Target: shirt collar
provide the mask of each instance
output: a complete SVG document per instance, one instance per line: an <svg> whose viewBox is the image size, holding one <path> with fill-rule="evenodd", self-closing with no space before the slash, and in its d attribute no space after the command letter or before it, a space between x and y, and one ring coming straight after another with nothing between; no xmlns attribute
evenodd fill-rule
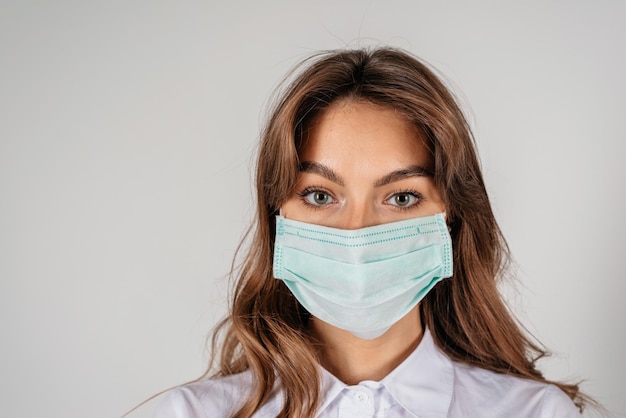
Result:
<svg viewBox="0 0 626 418"><path fill-rule="evenodd" d="M415 350L398 366L380 382L394 399L405 409L415 416L422 418L443 418L447 416L452 398L454 378L454 369L452 361L443 353L436 346L429 330L425 328L422 340ZM320 411L327 407L347 386L329 372L322 368L322 392L324 396Z"/></svg>
<svg viewBox="0 0 626 418"><path fill-rule="evenodd" d="M454 375L454 368L451 360L437 348L429 330L425 328L422 340L416 349L398 366L387 376L381 381L390 393L403 407L419 417L446 417L450 405L453 391Z"/></svg>

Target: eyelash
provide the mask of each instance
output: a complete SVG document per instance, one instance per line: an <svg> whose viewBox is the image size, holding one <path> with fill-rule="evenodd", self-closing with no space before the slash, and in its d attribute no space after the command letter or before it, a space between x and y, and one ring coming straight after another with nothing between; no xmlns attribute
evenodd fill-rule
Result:
<svg viewBox="0 0 626 418"><path fill-rule="evenodd" d="M416 199L416 202L408 206L391 205L395 210L406 211L419 208L425 199L422 193L411 189L403 189L395 191L385 198L384 202L387 202L395 196L403 194L407 194ZM320 192L328 195L331 199L336 200L334 196L324 188L320 186L310 186L297 193L303 204L315 210L323 209L326 205L314 205L308 201L307 196L313 193Z"/></svg>
<svg viewBox="0 0 626 418"><path fill-rule="evenodd" d="M323 209L326 205L315 205L311 203L307 200L307 196L312 193L319 192L326 194L334 199L333 195L324 188L320 186L309 186L297 193L299 197L303 204L310 208L314 210L318 210Z"/></svg>
<svg viewBox="0 0 626 418"><path fill-rule="evenodd" d="M408 206L403 206L391 205L395 210L406 211L412 210L417 208L422 205L422 204L425 199L422 193L421 193L416 190L406 189L401 189L403 190L398 190L390 194L385 200L385 203L391 199L395 196L403 194L407 194L411 196L416 199L416 202Z"/></svg>

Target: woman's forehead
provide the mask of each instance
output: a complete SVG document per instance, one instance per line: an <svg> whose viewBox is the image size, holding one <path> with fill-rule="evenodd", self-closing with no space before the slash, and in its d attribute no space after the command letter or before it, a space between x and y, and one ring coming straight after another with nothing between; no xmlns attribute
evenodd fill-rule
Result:
<svg viewBox="0 0 626 418"><path fill-rule="evenodd" d="M427 169L431 164L431 157L425 145L424 136L403 114L390 108L377 105L368 102L351 100L333 103L312 121L308 133L299 150L300 161L321 162L344 160L358 160L362 163L373 164L383 166L388 165L423 166Z"/></svg>

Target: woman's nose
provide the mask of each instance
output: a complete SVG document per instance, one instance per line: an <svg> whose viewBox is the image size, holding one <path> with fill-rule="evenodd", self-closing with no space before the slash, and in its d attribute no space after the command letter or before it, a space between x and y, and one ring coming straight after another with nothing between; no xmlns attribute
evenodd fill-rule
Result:
<svg viewBox="0 0 626 418"><path fill-rule="evenodd" d="M379 224L380 222L372 205L364 203L350 205L342 216L342 220L340 228L350 230L362 228Z"/></svg>

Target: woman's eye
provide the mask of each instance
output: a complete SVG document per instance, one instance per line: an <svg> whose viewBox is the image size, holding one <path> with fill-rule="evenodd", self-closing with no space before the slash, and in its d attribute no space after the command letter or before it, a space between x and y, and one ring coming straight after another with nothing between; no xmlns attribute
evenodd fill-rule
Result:
<svg viewBox="0 0 626 418"><path fill-rule="evenodd" d="M388 203L394 206L401 207L409 207L414 205L419 202L419 198L414 193L408 192L399 192L401 193L396 193L388 199Z"/></svg>
<svg viewBox="0 0 626 418"><path fill-rule="evenodd" d="M326 205L330 203L334 202L334 200L328 193L321 191L314 191L307 193L304 197L307 201L309 203L313 205L318 206Z"/></svg>

